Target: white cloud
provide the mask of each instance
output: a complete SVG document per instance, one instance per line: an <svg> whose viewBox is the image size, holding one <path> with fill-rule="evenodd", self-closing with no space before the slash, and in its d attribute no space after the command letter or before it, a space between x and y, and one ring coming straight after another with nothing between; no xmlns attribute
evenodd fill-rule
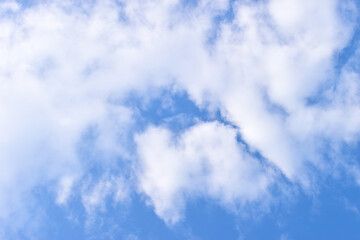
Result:
<svg viewBox="0 0 360 240"><path fill-rule="evenodd" d="M95 126L98 132L94 149L113 160L117 157L129 159L133 156L125 144L131 139L129 131L134 124L134 110L121 105L122 100L135 90L140 96L153 96L153 90L173 85L189 94L190 99L201 107L220 109L224 117L238 127L240 135L252 151L258 151L266 161L295 183L299 182L305 187L311 187L312 182L306 167L308 163L320 168L323 160L320 155L322 141L329 141L335 153L337 144L356 142L359 138L359 78L355 54L338 76L335 69L334 57L348 42L353 32L353 25L339 10L344 3L335 0L303 1L298 0L238 1L233 4L234 20L220 22L214 44L208 44L209 31L214 30L213 19L218 14L224 14L230 5L229 1L198 1L197 6L182 6L182 1L69 1L41 2L24 10L14 1L1 2L0 8L0 56L0 89L0 196L0 219L6 219L27 204L21 201L36 185L54 182L58 182L57 203L65 203L73 193L72 187L87 170L87 163L80 159L76 149L84 134L91 127ZM138 173L141 190L148 195L158 214L169 222L177 222L188 196L207 195L226 205L252 201L262 196L273 179L272 172L260 165L235 139L236 130L216 123L204 123L187 130L175 140L169 131L161 127L153 127L138 135L137 140L142 171ZM113 181L105 180L82 196L86 210L99 205L111 191L116 199L123 199L124 195L114 193ZM308 104L309 98L322 95L322 103ZM356 15L351 4L346 6L352 15ZM103 160L104 165L112 163Z"/></svg>
<svg viewBox="0 0 360 240"><path fill-rule="evenodd" d="M98 181L94 184L89 184L89 186L85 185L81 195L82 200L82 204L84 205L86 212L90 215L96 214L96 210L100 210L105 211L106 207L104 202L110 197L112 197L115 203L119 203L123 202L128 199L128 191L129 191L124 179L120 176L118 177L105 175Z"/></svg>
<svg viewBox="0 0 360 240"><path fill-rule="evenodd" d="M267 188L272 181L272 171L259 163L256 159L252 157L245 151L245 147L237 142L236 138L237 130L213 121L212 123L201 123L192 127L179 136L172 136L168 130L161 128L151 127L142 134L136 137L140 161L138 173L140 188L150 199L155 208L156 213L168 223L175 223L182 217L181 212L184 207L186 198L201 195L205 195L218 200L226 206L241 204L257 200L267 194Z"/></svg>
<svg viewBox="0 0 360 240"><path fill-rule="evenodd" d="M71 194L71 193L75 179L71 176L65 176L60 179L59 184L60 185L58 189L57 196L56 200L57 204L65 204L68 200Z"/></svg>
<svg viewBox="0 0 360 240"><path fill-rule="evenodd" d="M81 176L86 170L86 164L78 159L77 147L85 131L93 125L99 125L99 135L105 145L97 144L98 149L110 152L105 149L118 140L112 135L116 133L118 138L127 129L131 110L109 104L107 99L112 92L122 94L115 90L120 84L105 83L122 76L112 70L112 79L108 78L98 70L96 64L103 64L101 60L108 56L107 50L112 46L104 47L110 39L99 40L100 30L91 33L91 26L95 26L97 21L111 22L111 13L105 20L95 14L89 17L79 8L73 8L74 12L67 13L65 9L52 2L52 4L40 4L11 16L0 18L0 52L5 58L0 59L0 74L1 78L0 93L0 129L2 133L0 139L0 159L2 167L0 171L0 195L3 196L0 205L0 214L2 219L8 219L11 215L23 212L28 203L21 199L31 199L31 190L39 184L44 185L60 181L57 199L57 203L65 203L70 193L72 183L63 179L64 176ZM126 154L118 147L110 149L114 155ZM116 129L107 130L116 122ZM102 3L94 11L101 11ZM110 12L117 12L105 4ZM92 79L98 73L97 81Z"/></svg>
<svg viewBox="0 0 360 240"><path fill-rule="evenodd" d="M19 10L20 9L20 5L15 1L11 1L12 0L8 1L4 1L0 3L0 14L3 14L7 12L15 12Z"/></svg>
<svg viewBox="0 0 360 240"><path fill-rule="evenodd" d="M299 10L299 16L287 16L283 9L282 1L270 1L268 6L265 2L244 4L239 3L235 9L236 15L232 24L223 24L222 29L211 60L201 60L200 66L207 65L207 76L200 77L205 82L198 81L194 84L190 76L186 76L182 79L192 96L200 102L210 100L220 106L229 119L238 126L245 141L260 152L266 158L279 167L288 178L307 182L304 171L299 171L305 160L313 161L316 156L308 156L312 151L312 147L308 140L325 135L327 131L344 131L346 127L341 124L343 113L356 121L351 112L332 114L339 109L334 102L330 104L325 112L321 106L309 107L306 100L315 95L319 89L335 78L333 56L345 46L351 35L352 29L338 12L338 2L332 2L324 4L320 1L293 1L286 3ZM316 13L309 23L308 14L312 12ZM332 97L336 96L341 97L340 93L332 93ZM353 125L350 131L356 132L357 128ZM207 93L200 97L197 92ZM305 116L309 117L306 122L302 121ZM346 105L357 109L357 105ZM316 117L323 114L321 121ZM340 137L340 141L345 139Z"/></svg>

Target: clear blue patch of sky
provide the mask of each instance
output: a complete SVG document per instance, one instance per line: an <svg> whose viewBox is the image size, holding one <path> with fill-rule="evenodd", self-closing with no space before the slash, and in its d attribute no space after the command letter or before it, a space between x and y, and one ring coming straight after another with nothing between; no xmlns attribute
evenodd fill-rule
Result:
<svg viewBox="0 0 360 240"><path fill-rule="evenodd" d="M199 239L215 240L220 239L238 239L239 233L236 227L236 218L234 214L229 212L213 200L203 198L193 200L189 201L186 208L185 220L182 224L186 225L190 229L192 234Z"/></svg>
<svg viewBox="0 0 360 240"><path fill-rule="evenodd" d="M254 220L248 219L239 219L238 226L244 239L280 239L281 235L285 235L290 239L298 240L305 239L353 239L357 239L360 235L360 230L358 227L360 223L359 215L346 209L343 198L348 194L353 195L360 192L355 188L351 188L346 191L341 183L337 182L329 182L328 186L321 190L320 194L316 195L315 197L307 196L301 193L296 196L296 201L288 205L282 205L272 209L270 213L263 215L260 219Z"/></svg>
<svg viewBox="0 0 360 240"><path fill-rule="evenodd" d="M219 121L225 124L230 124L221 116L220 111L213 112L205 108L200 108L191 100L186 92L181 91L174 92L170 89L165 88L149 100L139 96L138 94L134 93L130 95L123 102L124 105L134 110L136 114L136 131L143 132L149 125L169 127L174 133L179 133L183 130L188 128L200 121L206 122L209 121Z"/></svg>

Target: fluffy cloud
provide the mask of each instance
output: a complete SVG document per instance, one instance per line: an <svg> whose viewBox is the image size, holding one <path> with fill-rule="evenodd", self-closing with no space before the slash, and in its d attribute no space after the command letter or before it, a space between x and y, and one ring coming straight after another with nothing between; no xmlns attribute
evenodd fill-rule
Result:
<svg viewBox="0 0 360 240"><path fill-rule="evenodd" d="M66 204L72 194L82 194L84 207L88 209L104 200L99 196L112 195L114 187L112 183L118 176L109 176L90 192L73 193L84 180L94 159L79 153L79 147L92 149L108 160L97 162L105 169L118 164L119 158L128 160L130 175L137 175L133 182L148 197L158 215L168 222L175 222L180 219L188 197L209 196L226 206L254 201L267 194L269 185L276 183L277 176L283 174L289 181L307 188L314 184L307 168L309 164L323 170L325 160L321 155L325 145L329 154L339 155L338 145L358 142L360 127L358 54L354 54L341 69L337 69L336 57L350 42L355 27L350 20L356 18L357 10L352 1L319 0L219 1L204 0L191 4L186 1L142 1L74 1L39 1L28 8L15 1L2 2L0 6L0 56L0 113L0 196L0 218L4 221L26 204L21 200L37 186L48 183L57 186L55 201L59 204ZM175 138L169 129L156 125L136 135L137 153L132 152L131 146L137 111L126 105L126 98L134 93L141 98L151 98L159 91L172 85L187 93L190 99L200 108L220 111L224 119L232 123L236 129L217 123L199 123ZM92 146L85 145L88 131L94 133ZM235 139L238 133L246 144L247 149ZM264 158L265 164L252 155L256 152ZM357 169L356 165L344 163L347 169ZM98 193L101 187L105 193Z"/></svg>
<svg viewBox="0 0 360 240"><path fill-rule="evenodd" d="M236 141L236 129L214 122L197 124L180 135L175 137L167 130L160 127L151 127L136 137L140 162L139 178L140 190L149 196L157 214L170 224L179 220L185 203L185 198L203 195L208 196L219 201L225 205L244 204L250 201L254 201L265 194L267 188L272 180L272 171L261 164L247 153L244 146Z"/></svg>
<svg viewBox="0 0 360 240"><path fill-rule="evenodd" d="M295 1L280 1L235 3L233 7L236 16L231 23L221 23L218 32L218 36L209 55L201 51L191 57L192 62L178 65L179 83L189 92L191 97L200 105L207 104L220 108L224 116L239 128L242 137L252 150L257 151L271 163L275 165L289 180L300 183L304 188L311 188L313 177L306 167L310 165L321 169L331 161L322 157L324 146L331 146L326 150L329 155L338 154L339 144L354 142L358 141L359 125L359 90L358 75L351 70L345 69L338 75L334 58L346 45L353 33L353 27L341 13L340 9L346 9L354 14L354 6L348 3L313 1ZM158 135L160 139L148 139L148 144L154 142L159 145L159 151L167 154L151 157L150 151L144 150L145 142L141 141L140 153L145 165L141 187L150 197L159 215L170 221L179 217L173 206L183 206L181 194L193 192L180 184L187 178L171 171L169 180L164 174L159 182L166 182L166 187L154 180L165 168L192 169L191 166L178 166L180 159L187 159L182 154L187 151L186 147L173 147L171 138L166 132L149 130L148 135ZM150 164L153 158L158 158L158 164ZM164 158L169 166L161 164ZM296 14L291 14L291 9L296 9ZM289 12L283 10L284 5ZM180 202L176 204L173 199ZM309 15L313 16L310 21Z"/></svg>

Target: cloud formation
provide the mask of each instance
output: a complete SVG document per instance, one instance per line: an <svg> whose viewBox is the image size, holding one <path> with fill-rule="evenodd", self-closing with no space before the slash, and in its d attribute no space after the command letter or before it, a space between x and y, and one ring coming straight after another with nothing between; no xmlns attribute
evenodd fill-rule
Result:
<svg viewBox="0 0 360 240"><path fill-rule="evenodd" d="M184 207L185 198L205 195L211 197L226 205L242 204L257 200L266 193L266 189L271 182L272 174L270 170L260 164L246 152L245 147L237 142L236 138L237 130L220 124L212 122L213 123L201 123L192 127L175 139L167 129L151 127L135 138L138 146L138 153L141 160L140 165L139 179L141 190L152 199L157 214L169 223L177 222L181 217L181 211Z"/></svg>
<svg viewBox="0 0 360 240"><path fill-rule="evenodd" d="M328 175L330 166L340 165L357 178L358 166L352 161L338 161L341 146L354 144L359 140L360 124L358 50L350 54L343 53L355 34L358 10L354 1L318 0L220 1L137 0L67 1L39 1L29 6L15 1L3 1L0 6L0 56L0 118L0 197L0 223L5 222L15 213L24 212L29 203L22 201L36 187L48 185L56 189L54 201L61 205L69 202L74 194L81 195L84 208L89 212L111 194L125 200L129 189L146 196L156 213L168 223L175 223L182 218L187 199L202 196L210 197L226 207L260 201L261 197L271 195L270 187L277 184L284 177L293 184L309 190L315 183L311 168ZM177 135L164 126L146 125L145 129L137 129L138 109L128 105L127 100L132 94L145 102L157 96L158 92L172 87L179 92L185 92L198 108L211 112L219 111L224 121L198 122ZM87 191L82 191L94 161L104 170ZM115 165L117 173L108 173ZM127 187L116 185L119 179ZM130 176L126 182L121 175ZM345 62L340 68L339 61Z"/></svg>

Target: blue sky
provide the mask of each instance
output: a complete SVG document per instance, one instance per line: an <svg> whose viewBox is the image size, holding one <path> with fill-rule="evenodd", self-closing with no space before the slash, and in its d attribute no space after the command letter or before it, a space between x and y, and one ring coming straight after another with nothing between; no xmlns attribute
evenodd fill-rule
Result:
<svg viewBox="0 0 360 240"><path fill-rule="evenodd" d="M0 239L237 239L272 239L285 240L308 239L358 239L360 219L360 72L359 63L360 3L355 0L245 0L105 0L64 0L0 0L0 79Z"/></svg>

